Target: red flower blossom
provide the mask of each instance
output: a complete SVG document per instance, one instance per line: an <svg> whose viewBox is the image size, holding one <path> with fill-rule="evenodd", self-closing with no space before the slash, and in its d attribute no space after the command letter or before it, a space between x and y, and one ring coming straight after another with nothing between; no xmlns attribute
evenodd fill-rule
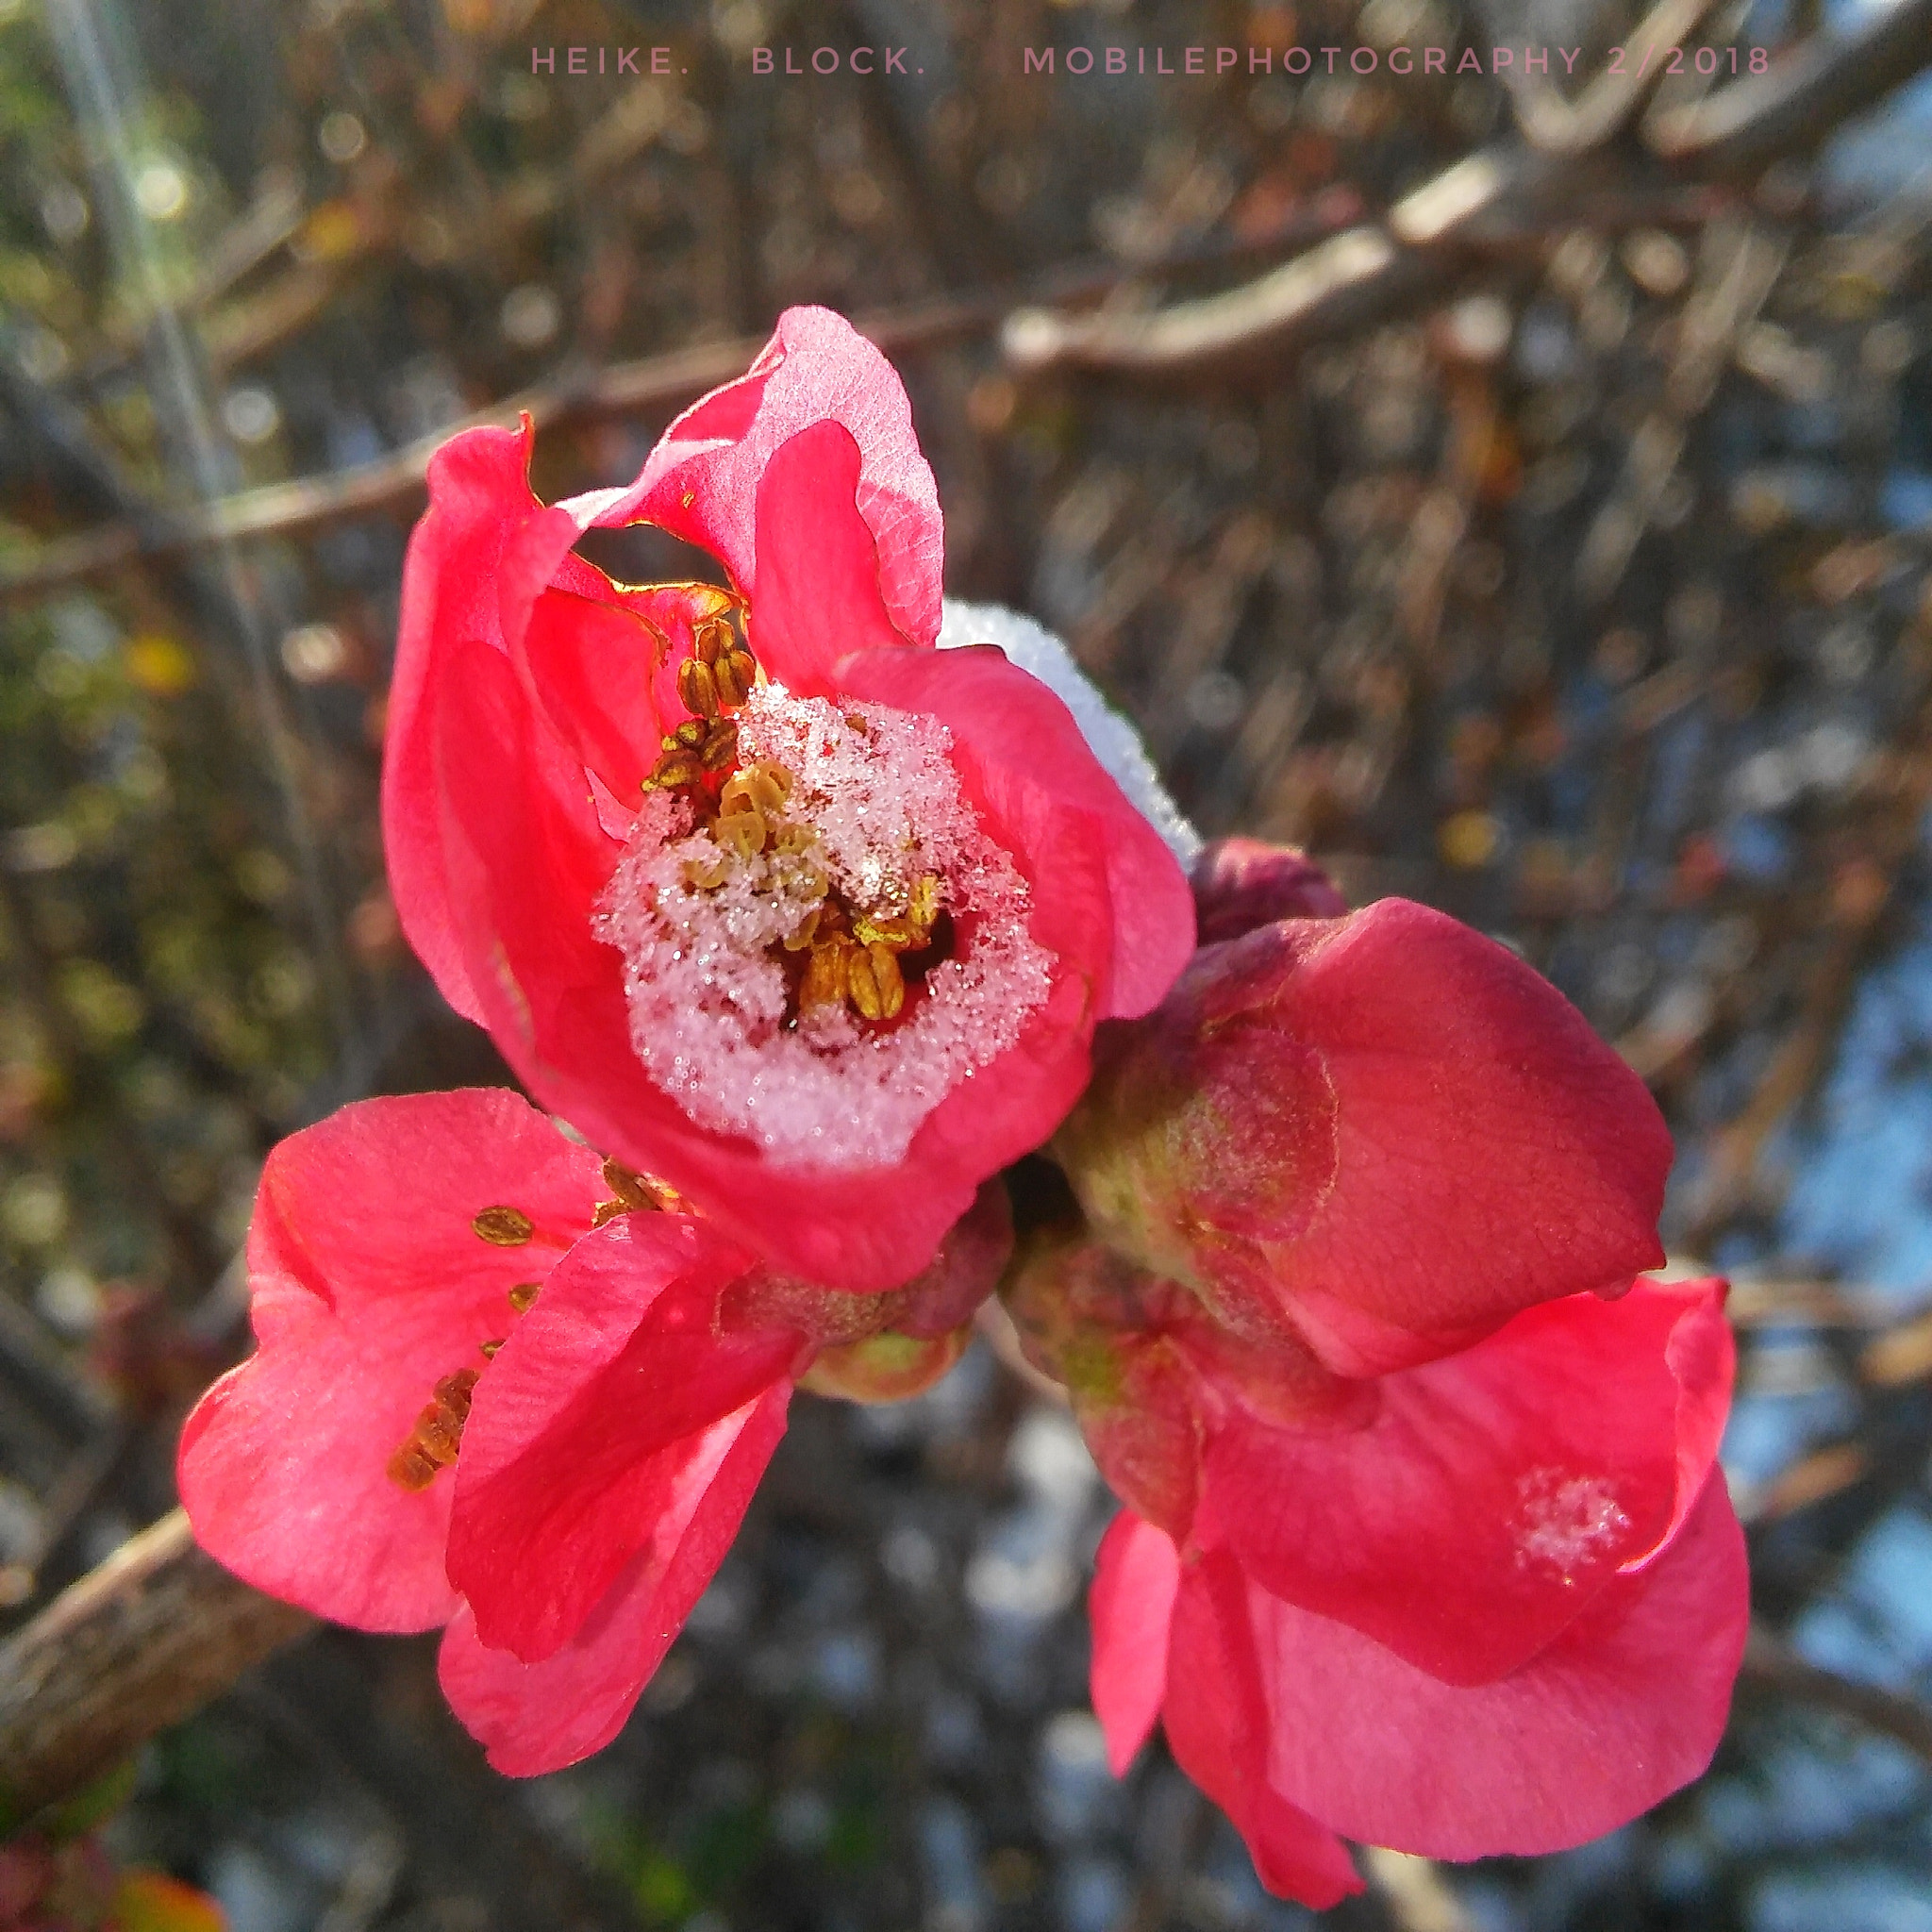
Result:
<svg viewBox="0 0 1932 1932"><path fill-rule="evenodd" d="M1632 1285L1633 1271L1660 1259L1653 1232L1670 1146L1646 1093L1557 995L1510 954L1440 916L1396 901L1334 917L1293 855L1274 865L1253 848L1206 853L1196 872L1204 928L1241 935L1204 948L1167 1001L1144 1021L1103 1030L1093 1086L1056 1141L1086 1222L1034 1236L1008 1296L1030 1355L1063 1382L1105 1474L1128 1506L1107 1537L1093 1591L1093 1695L1120 1771L1159 1716L1177 1759L1238 1824L1271 1888L1324 1906L1357 1887L1338 1835L1444 1857L1551 1850L1612 1828L1702 1772L1722 1730L1747 1619L1741 1541L1714 1458L1730 1391L1733 1353L1717 1282ZM1283 902L1319 916L1254 926Z"/></svg>
<svg viewBox="0 0 1932 1932"><path fill-rule="evenodd" d="M1514 1671L1478 1685L1450 1684L1353 1628L1272 1593L1224 1547L1180 1552L1164 1532L1124 1510L1104 1539L1092 1594L1093 1694L1116 1771L1124 1771L1158 1715L1179 1764L1231 1816L1271 1890L1323 1907L1361 1888L1339 1837L1455 1859L1562 1850L1613 1829L1703 1773L1722 1735L1746 1631L1748 1597L1743 1541L1719 1474L1709 1476L1680 1531L1653 1561L1597 1594L1545 1648Z"/></svg>
<svg viewBox="0 0 1932 1932"><path fill-rule="evenodd" d="M717 1224L798 1274L861 1291L891 1288L923 1268L986 1177L1045 1139L1085 1086L1094 1023L1144 1012L1164 994L1192 946L1191 908L1177 863L1094 758L1062 702L992 649L937 650L941 537L936 496L897 378L878 352L825 310L790 310L753 369L678 418L632 486L542 508L526 485L529 435L481 429L454 439L431 466L429 509L409 546L386 754L384 820L391 882L403 926L454 1006L486 1025L532 1094L629 1165L665 1178ZM724 564L732 586L618 587L572 553L584 529L641 522L705 547Z"/></svg>
<svg viewBox="0 0 1932 1932"><path fill-rule="evenodd" d="M773 1275L747 1251L691 1216L658 1209L635 1177L569 1141L513 1093L477 1090L358 1103L278 1144L265 1168L247 1251L258 1353L210 1389L188 1422L178 1460L181 1494L202 1545L248 1582L337 1621L377 1631L446 1625L441 1674L452 1705L504 1771L532 1774L575 1760L613 1737L724 1553L779 1435L793 1385L823 1352L842 1392L861 1392L868 1347L916 1386L950 1363L958 1329L995 1281L1009 1246L1003 1192L989 1186L925 1274L891 1294L861 1295Z"/></svg>

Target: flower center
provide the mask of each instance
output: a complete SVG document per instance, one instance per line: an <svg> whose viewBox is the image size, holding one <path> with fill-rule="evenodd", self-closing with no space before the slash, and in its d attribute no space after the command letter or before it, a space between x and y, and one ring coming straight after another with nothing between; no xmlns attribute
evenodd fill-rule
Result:
<svg viewBox="0 0 1932 1932"><path fill-rule="evenodd" d="M632 1045L653 1077L700 1126L750 1138L776 1156L810 1165L845 1166L896 1161L930 1110L958 1084L1008 1049L1048 995L1053 958L1027 932L1028 886L981 825L951 761L951 733L936 719L870 703L844 707L759 681L744 650L724 643L680 667L679 693L696 715L667 739L626 846L594 915L596 935L624 953Z"/></svg>

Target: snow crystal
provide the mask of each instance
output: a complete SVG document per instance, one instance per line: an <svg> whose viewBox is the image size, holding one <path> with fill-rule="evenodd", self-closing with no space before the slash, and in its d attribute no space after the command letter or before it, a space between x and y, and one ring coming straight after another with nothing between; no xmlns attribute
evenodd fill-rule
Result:
<svg viewBox="0 0 1932 1932"><path fill-rule="evenodd" d="M1629 1526L1629 1519L1617 1503L1614 1486L1603 1476L1566 1475L1558 1469L1541 1468L1521 1477L1518 1484L1521 1524L1517 1538L1519 1565L1541 1560L1567 1575L1599 1555Z"/></svg>
<svg viewBox="0 0 1932 1932"><path fill-rule="evenodd" d="M983 831L950 760L951 735L938 720L874 704L842 707L766 685L753 691L737 719L741 764L774 761L793 775L782 817L818 834L805 851L765 850L721 867L719 847L675 793L650 791L597 910L594 931L624 954L632 1045L654 1078L699 1125L749 1138L788 1163L827 1167L881 1164L899 1159L929 1111L959 1082L1009 1048L1049 992L1053 958L1028 933L1029 890L1009 858ZM923 880L936 877L955 934L951 956L928 970L897 1024L873 1031L842 1006L815 1008L787 1025L788 980L777 947L808 918L827 879L852 911L879 921L906 915Z"/></svg>

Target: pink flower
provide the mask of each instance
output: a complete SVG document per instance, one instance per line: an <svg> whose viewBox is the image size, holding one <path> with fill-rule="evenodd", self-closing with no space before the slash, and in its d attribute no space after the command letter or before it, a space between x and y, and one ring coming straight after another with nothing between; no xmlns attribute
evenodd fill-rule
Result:
<svg viewBox="0 0 1932 1932"><path fill-rule="evenodd" d="M854 1289L887 1289L923 1268L986 1177L1047 1138L1085 1085L1095 1022L1146 1012L1168 989L1192 946L1191 909L1179 866L1096 761L1061 701L990 647L937 652L941 535L936 495L897 377L877 351L827 311L794 309L750 371L677 419L633 485L543 508L528 491L529 435L480 429L453 440L431 466L429 508L408 550L386 758L384 817L391 882L403 926L454 1006L485 1025L534 1096L634 1168L662 1176L719 1226L800 1275ZM572 553L584 529L647 521L714 554L732 585L617 586Z"/></svg>
<svg viewBox="0 0 1932 1932"><path fill-rule="evenodd" d="M1240 935L1206 947L1155 1014L1102 1032L1094 1084L1054 1142L1086 1218L1032 1236L1006 1295L1032 1357L1063 1383L1104 1473L1127 1506L1105 1541L1093 1591L1093 1695L1118 1772L1160 1718L1176 1758L1241 1827L1270 1887L1322 1907L1357 1887L1338 1835L1440 1857L1552 1850L1613 1828L1702 1772L1722 1731L1747 1622L1742 1544L1715 1461L1734 1361L1715 1280L1665 1286L1630 1278L1659 1259L1653 1227L1671 1150L1647 1094L1558 996L1510 954L1439 915L1398 902L1254 926L1274 904L1308 905L1304 861L1248 849L1207 853L1196 872L1204 928Z"/></svg>
<svg viewBox="0 0 1932 1932"><path fill-rule="evenodd" d="M1474 1682L1442 1676L1350 1622L1277 1592L1210 1532L1183 1550L1160 1529L1125 1509L1104 1539L1092 1593L1093 1695L1116 1772L1124 1772L1158 1715L1178 1762L1238 1824L1270 1890L1324 1907L1360 1887L1338 1836L1448 1859L1561 1850L1615 1828L1704 1772L1722 1734L1746 1633L1748 1597L1743 1542L1720 1474L1706 1474L1660 1546L1626 1562L1594 1564L1557 1633L1516 1667ZM1582 1559L1616 1507L1607 1490L1565 1493L1564 1481L1595 1484L1599 1477L1541 1478L1522 1475L1532 1512L1516 1509L1522 1569L1485 1570L1483 1549L1432 1576L1428 1588L1476 1600L1486 1587L1506 1593L1537 1572L1556 1597L1568 1552ZM1382 1581L1391 1603L1412 1583L1413 1566L1398 1565ZM1341 1484L1359 1474L1344 1446L1324 1473ZM1407 1605L1412 1623L1427 1621L1427 1597Z"/></svg>
<svg viewBox="0 0 1932 1932"><path fill-rule="evenodd" d="M645 1184L566 1138L513 1093L475 1090L358 1103L280 1143L267 1161L247 1251L258 1353L209 1389L187 1424L178 1458L181 1494L202 1545L248 1582L336 1621L381 1632L446 1626L441 1667L445 1694L501 1770L525 1774L557 1768L599 1748L615 1734L723 1557L783 1427L791 1389L824 1353L846 1393L869 1345L913 1384L944 1372L963 1324L996 1278L1010 1245L1003 1192L990 1186L923 1276L892 1294L862 1295L772 1275L752 1254L697 1219L655 1208Z"/></svg>

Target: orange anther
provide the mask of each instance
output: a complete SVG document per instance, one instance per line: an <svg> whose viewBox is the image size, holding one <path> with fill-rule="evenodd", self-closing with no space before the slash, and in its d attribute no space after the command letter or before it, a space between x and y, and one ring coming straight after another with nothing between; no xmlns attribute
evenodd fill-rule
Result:
<svg viewBox="0 0 1932 1932"><path fill-rule="evenodd" d="M483 1241L496 1246L516 1246L529 1242L535 1231L534 1224L527 1215L511 1207L494 1206L484 1208L474 1217L472 1224L473 1232Z"/></svg>

